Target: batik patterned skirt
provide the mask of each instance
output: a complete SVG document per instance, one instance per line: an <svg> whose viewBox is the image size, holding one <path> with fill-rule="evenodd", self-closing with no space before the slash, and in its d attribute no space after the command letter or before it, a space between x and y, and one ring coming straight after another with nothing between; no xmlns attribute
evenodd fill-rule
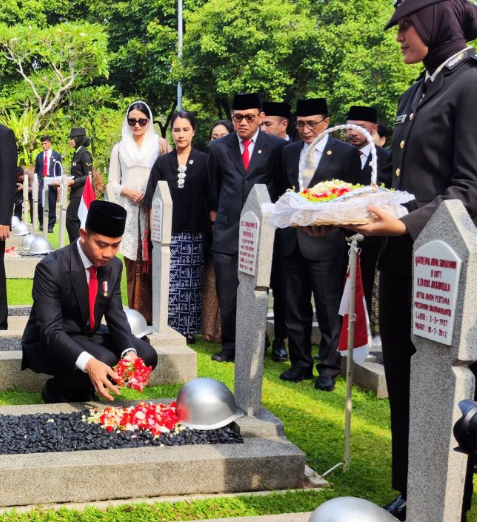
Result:
<svg viewBox="0 0 477 522"><path fill-rule="evenodd" d="M202 283L204 259L204 234L197 232L187 232L172 233L170 249L170 276L168 322L169 326L184 335L201 333L202 293Z"/></svg>

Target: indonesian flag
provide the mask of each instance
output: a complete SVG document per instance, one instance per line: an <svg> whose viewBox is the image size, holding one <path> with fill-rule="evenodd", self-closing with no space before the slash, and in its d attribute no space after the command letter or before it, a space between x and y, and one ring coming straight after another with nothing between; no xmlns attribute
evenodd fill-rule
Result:
<svg viewBox="0 0 477 522"><path fill-rule="evenodd" d="M359 255L357 255L356 278L355 310L356 320L354 324L354 328L353 359L359 362L363 362L368 355L372 344L372 339L369 318L366 305L362 280ZM343 318L343 323L339 341L338 350L342 356L346 356L348 347L349 309L351 283L349 269L340 306L339 313Z"/></svg>
<svg viewBox="0 0 477 522"><path fill-rule="evenodd" d="M91 175L88 175L85 184L80 203L78 210L78 217L81 223L81 228L85 227L86 220L89 208L92 201L96 200L95 194L92 185Z"/></svg>

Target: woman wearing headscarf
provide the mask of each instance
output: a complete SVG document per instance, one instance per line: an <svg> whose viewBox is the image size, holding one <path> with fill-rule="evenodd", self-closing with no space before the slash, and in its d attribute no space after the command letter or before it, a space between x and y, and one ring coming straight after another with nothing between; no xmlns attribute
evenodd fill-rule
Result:
<svg viewBox="0 0 477 522"><path fill-rule="evenodd" d="M446 200L457 199L463 203L473 221L477 223L477 107L475 102L477 89L477 58L474 50L465 43L477 37L477 6L466 0L397 0L395 12L385 29L398 25L397 39L406 65L423 62L425 70L419 79L401 96L395 123L391 151L393 187L414 194L416 199L407 205L410 212L399 220L374 207L368 207L378 218L374 223L351 228L367 235L383 235L388 237L380 259L380 326L386 377L390 401L393 459L393 488L400 492L399 498L385 508L400 520L405 520L407 484L410 382L410 360L416 349L411 341L412 249L414 241L442 202ZM464 509L469 509L470 496L466 493Z"/></svg>
<svg viewBox="0 0 477 522"><path fill-rule="evenodd" d="M69 144L75 151L72 161L70 174L72 179L67 180L70 188L70 199L66 215L66 228L68 233L70 244L79 237L80 220L78 216L78 212L85 183L88 175L93 175L93 159L90 152L87 148L90 143L90 139L86 134L86 129L79 127L71 129L69 136Z"/></svg>
<svg viewBox="0 0 477 522"><path fill-rule="evenodd" d="M164 141L156 133L153 126L152 112L147 104L142 101L136 101L128 107L122 128L122 140L113 147L110 160L108 183L112 186L117 203L124 207L127 212L127 218L125 230L119 251L124 257L127 280L128 306L140 312L145 318L148 323L152 323L152 285L151 262L149 253L148 242L149 223L148 214L141 205L145 192L151 169L162 149Z"/></svg>

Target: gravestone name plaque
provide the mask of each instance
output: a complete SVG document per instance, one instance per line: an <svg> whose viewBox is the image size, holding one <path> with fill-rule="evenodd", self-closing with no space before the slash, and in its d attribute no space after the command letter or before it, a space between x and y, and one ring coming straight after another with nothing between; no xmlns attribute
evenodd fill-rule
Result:
<svg viewBox="0 0 477 522"><path fill-rule="evenodd" d="M259 232L260 226L258 217L253 212L249 211L244 214L240 219L239 238L239 248L238 269L239 271L253 276L256 272Z"/></svg>
<svg viewBox="0 0 477 522"><path fill-rule="evenodd" d="M163 204L160 198L156 197L152 201L151 218L151 237L152 241L162 242L163 213Z"/></svg>
<svg viewBox="0 0 477 522"><path fill-rule="evenodd" d="M452 340L456 306L457 294L462 263L461 259L451 247L443 241L437 240L425 244L415 252L414 257L413 306L413 334L448 345L452 345Z"/></svg>

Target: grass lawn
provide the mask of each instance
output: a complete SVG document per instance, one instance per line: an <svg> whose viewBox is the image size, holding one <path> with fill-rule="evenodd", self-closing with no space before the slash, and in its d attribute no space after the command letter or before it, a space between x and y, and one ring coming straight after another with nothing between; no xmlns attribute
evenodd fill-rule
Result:
<svg viewBox="0 0 477 522"><path fill-rule="evenodd" d="M178 521L312 511L321 503L330 498L349 495L364 498L380 504L386 503L396 495L390 488L390 451L389 406L387 400L377 400L373 393L355 389L353 393L353 404L351 462L350 471L345 475L340 467L327 477L331 487L319 492L307 491L258 497L242 495L232 499L219 499L172 503L157 503L153 505L136 504L110 509L105 513L91 507L83 513L63 508L56 512L39 509L23 514L13 512L0 516L0 521L42 521L55 522L72 521L87 522ZM283 421L287 438L306 453L308 464L319 473L323 473L343 459L344 429L345 381L339 377L335 391L331 393L317 392L310 381L295 384L282 382L278 375L290 365L284 363L275 363L266 357L263 387L263 405ZM199 342L192 346L198 356L198 375L216 378L233 389L234 372L232 363L221 364L211 361L210 356L218 349L218 345L206 342ZM9 304L31 304L31 283L26 280L8 281ZM148 387L142 394L129 390L123 394L127 399L175 397L181 386L169 386ZM32 404L41 403L40 395L14 391L0 393L0 405ZM468 518L469 522L477 522L477 506ZM474 507L477 501L474 494Z"/></svg>

